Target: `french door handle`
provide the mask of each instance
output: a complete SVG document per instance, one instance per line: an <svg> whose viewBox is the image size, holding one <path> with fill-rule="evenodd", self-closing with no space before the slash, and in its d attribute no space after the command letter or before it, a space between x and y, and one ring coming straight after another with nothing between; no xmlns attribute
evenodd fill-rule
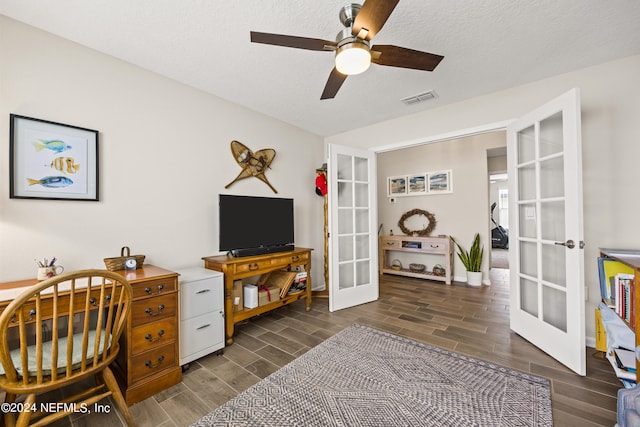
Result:
<svg viewBox="0 0 640 427"><path fill-rule="evenodd" d="M555 245L561 245L566 247L570 249L573 249L575 246L575 242L572 240L568 240L565 242L554 242Z"/></svg>

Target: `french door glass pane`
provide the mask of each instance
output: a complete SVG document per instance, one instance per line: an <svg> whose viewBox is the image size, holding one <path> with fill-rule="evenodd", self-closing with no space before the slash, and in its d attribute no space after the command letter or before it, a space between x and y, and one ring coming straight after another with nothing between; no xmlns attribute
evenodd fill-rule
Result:
<svg viewBox="0 0 640 427"><path fill-rule="evenodd" d="M337 176L338 180L349 180L349 181L353 179L352 160L351 156L341 154L337 154Z"/></svg>
<svg viewBox="0 0 640 427"><path fill-rule="evenodd" d="M542 279L547 282L564 287L566 287L566 272L565 267L566 249L564 246L551 244L542 244Z"/></svg>
<svg viewBox="0 0 640 427"><path fill-rule="evenodd" d="M353 209L338 209L338 231L340 235L353 233Z"/></svg>
<svg viewBox="0 0 640 427"><path fill-rule="evenodd" d="M566 292L547 286L542 286L543 310L543 321L565 332L567 331L566 306Z"/></svg>
<svg viewBox="0 0 640 427"><path fill-rule="evenodd" d="M520 242L520 273L533 277L537 277L537 246L535 242Z"/></svg>
<svg viewBox="0 0 640 427"><path fill-rule="evenodd" d="M532 160L535 158L535 131L534 126L531 126L517 133L517 139L518 165Z"/></svg>
<svg viewBox="0 0 640 427"><path fill-rule="evenodd" d="M354 271L353 262L348 263L342 264L339 265L339 277L338 286L340 290L345 289L354 288Z"/></svg>
<svg viewBox="0 0 640 427"><path fill-rule="evenodd" d="M370 243L368 234L363 235L356 235L356 254L355 259L358 260L366 259L370 257L369 251Z"/></svg>
<svg viewBox="0 0 640 427"><path fill-rule="evenodd" d="M563 124L562 113L561 111L545 119L540 122L540 158L564 152L563 141Z"/></svg>
<svg viewBox="0 0 640 427"><path fill-rule="evenodd" d="M518 168L518 174L519 200L532 200L536 198L536 184L535 165L528 165Z"/></svg>
<svg viewBox="0 0 640 427"><path fill-rule="evenodd" d="M368 183L355 183L355 207L362 207L366 208L369 207L368 190Z"/></svg>
<svg viewBox="0 0 640 427"><path fill-rule="evenodd" d="M341 208L348 207L352 207L353 205L352 182L339 181L337 184L338 188L338 207Z"/></svg>
<svg viewBox="0 0 640 427"><path fill-rule="evenodd" d="M369 168L368 159L359 157L353 157L354 162L355 174L354 179L357 181L366 182L368 178Z"/></svg>
<svg viewBox="0 0 640 427"><path fill-rule="evenodd" d="M521 237L531 238L535 238L537 233L537 229L536 227L537 223L536 216L536 205L533 203L526 203L518 206L519 214L519 231Z"/></svg>
<svg viewBox="0 0 640 427"><path fill-rule="evenodd" d="M353 261L354 257L353 237L350 235L346 236L339 236L339 262Z"/></svg>
<svg viewBox="0 0 640 427"><path fill-rule="evenodd" d="M369 233L369 209L357 209L355 212L355 221L356 233Z"/></svg>
<svg viewBox="0 0 640 427"><path fill-rule="evenodd" d="M364 260L356 262L356 286L366 285L370 284L370 273L371 269L369 260Z"/></svg>
<svg viewBox="0 0 640 427"><path fill-rule="evenodd" d="M536 317L538 316L538 287L536 282L531 281L524 278L520 278L520 308L524 311Z"/></svg>
<svg viewBox="0 0 640 427"><path fill-rule="evenodd" d="M541 235L543 240L564 241L566 235L565 228L565 205L564 201L552 201L550 202L541 203L541 211L540 215L541 225Z"/></svg>
<svg viewBox="0 0 640 427"><path fill-rule="evenodd" d="M556 157L551 159L542 161L540 163L541 172L540 175L540 188L541 198L545 198L560 197L564 196L564 172L563 157Z"/></svg>

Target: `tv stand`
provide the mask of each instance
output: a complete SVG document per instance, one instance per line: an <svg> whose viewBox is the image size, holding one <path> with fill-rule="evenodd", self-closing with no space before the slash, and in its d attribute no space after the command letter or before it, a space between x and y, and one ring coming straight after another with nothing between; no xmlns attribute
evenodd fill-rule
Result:
<svg viewBox="0 0 640 427"><path fill-rule="evenodd" d="M252 317L292 303L300 299L305 299L307 313L311 310L312 294L311 267L311 253L312 249L296 247L289 251L271 254L237 257L226 255L207 257L203 258L205 268L210 269L224 273L224 288L225 324L226 344L230 346L233 342L235 324ZM289 294L279 300L251 309L242 307L234 312L233 289L234 291L234 281L249 277L257 276L277 270L291 269L301 265L308 274L306 285L306 289L295 293Z"/></svg>
<svg viewBox="0 0 640 427"><path fill-rule="evenodd" d="M231 250L230 252L233 257L242 257L258 255L262 255L266 254L273 253L285 252L294 250L294 245L279 245L277 246L272 246L251 248L247 248Z"/></svg>

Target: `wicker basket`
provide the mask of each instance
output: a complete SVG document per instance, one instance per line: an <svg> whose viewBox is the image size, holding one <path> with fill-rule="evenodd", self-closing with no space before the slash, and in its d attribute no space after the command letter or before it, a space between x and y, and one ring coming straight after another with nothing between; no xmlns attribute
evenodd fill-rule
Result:
<svg viewBox="0 0 640 427"><path fill-rule="evenodd" d="M126 260L131 258L135 258L137 264L137 268L141 268L145 259L145 255L130 255L130 248L126 246L121 248L121 256L117 257L105 258L104 261L105 265L108 270L113 271L121 270L125 269L125 264Z"/></svg>

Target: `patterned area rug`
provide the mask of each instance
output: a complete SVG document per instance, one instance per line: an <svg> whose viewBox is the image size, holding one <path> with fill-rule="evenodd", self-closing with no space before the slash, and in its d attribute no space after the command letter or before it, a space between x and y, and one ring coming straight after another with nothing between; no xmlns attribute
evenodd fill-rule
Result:
<svg viewBox="0 0 640 427"><path fill-rule="evenodd" d="M360 325L354 324L309 351L196 422L193 426L465 426L553 426L549 383L546 379L527 374Z"/></svg>

